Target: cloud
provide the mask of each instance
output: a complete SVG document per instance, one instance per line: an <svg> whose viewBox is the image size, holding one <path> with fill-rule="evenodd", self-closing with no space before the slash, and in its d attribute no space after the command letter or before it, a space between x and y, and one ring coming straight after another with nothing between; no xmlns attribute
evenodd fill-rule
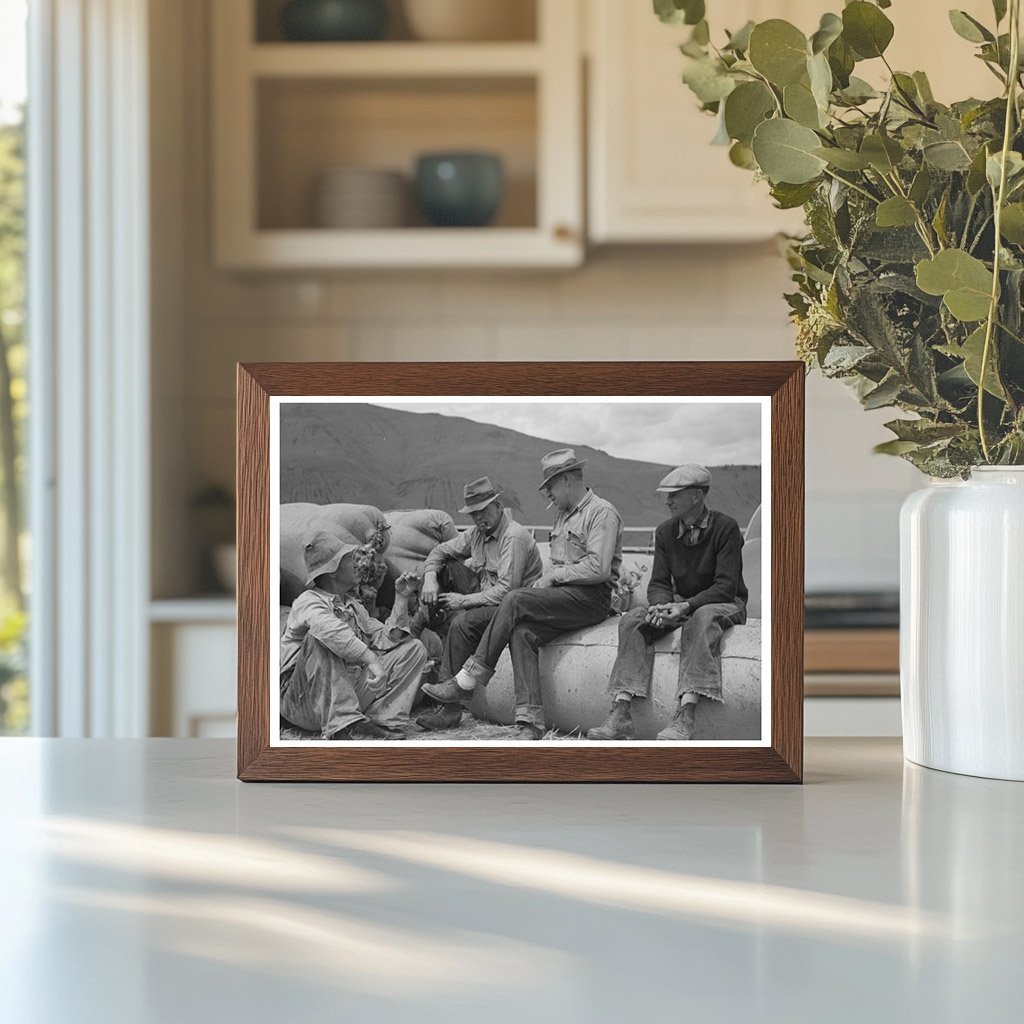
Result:
<svg viewBox="0 0 1024 1024"><path fill-rule="evenodd" d="M420 403L379 401L373 404L406 411L464 417L479 422L497 425L565 445L589 445L616 457L673 465L690 462L712 465L761 465L761 405L753 403L720 399L708 401L592 402L553 401L424 402Z"/></svg>

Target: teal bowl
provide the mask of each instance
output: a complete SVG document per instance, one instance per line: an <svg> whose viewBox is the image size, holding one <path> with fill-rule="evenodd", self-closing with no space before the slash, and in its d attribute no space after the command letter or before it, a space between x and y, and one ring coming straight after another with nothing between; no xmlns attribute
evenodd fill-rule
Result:
<svg viewBox="0 0 1024 1024"><path fill-rule="evenodd" d="M388 18L387 0L290 0L281 13L281 25L286 38L293 41L364 41L377 40L383 37L387 28Z"/></svg>
<svg viewBox="0 0 1024 1024"><path fill-rule="evenodd" d="M502 159L494 154L478 152L447 152L426 154L418 159L416 169L416 191L425 215L432 225L450 227L479 227L487 225L496 215L504 196L504 173Z"/></svg>

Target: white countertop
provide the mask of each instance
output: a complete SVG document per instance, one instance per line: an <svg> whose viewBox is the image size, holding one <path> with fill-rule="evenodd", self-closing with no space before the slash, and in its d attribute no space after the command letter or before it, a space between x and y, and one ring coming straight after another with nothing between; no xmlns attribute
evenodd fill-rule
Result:
<svg viewBox="0 0 1024 1024"><path fill-rule="evenodd" d="M5 889L0 919L2 1019L11 1024L314 1021L390 1022L815 1022L1016 1022L1024 1015L1024 785L948 775L902 763L898 740L809 740L806 786L245 785L235 782L231 741L2 740L0 744L0 868Z"/></svg>

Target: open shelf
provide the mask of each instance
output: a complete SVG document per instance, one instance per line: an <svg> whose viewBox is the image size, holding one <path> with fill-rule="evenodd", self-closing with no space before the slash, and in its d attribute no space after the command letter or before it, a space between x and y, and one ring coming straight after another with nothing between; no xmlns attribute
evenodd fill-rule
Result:
<svg viewBox="0 0 1024 1024"><path fill-rule="evenodd" d="M582 83L577 5L560 0L525 0L534 24L526 41L433 43L412 41L403 29L396 38L378 42L308 43L280 42L278 0L220 0L212 7L214 107L212 125L215 194L213 227L216 262L226 269L322 269L356 267L569 267L583 260L582 174ZM504 192L500 208L488 226L473 228L432 227L420 210L413 185L418 156L451 151L493 153L503 161ZM364 169L402 174L409 200L401 213L382 199L380 218L361 205L347 223L381 223L370 229L337 228L317 214L317 195L325 175L340 169Z"/></svg>

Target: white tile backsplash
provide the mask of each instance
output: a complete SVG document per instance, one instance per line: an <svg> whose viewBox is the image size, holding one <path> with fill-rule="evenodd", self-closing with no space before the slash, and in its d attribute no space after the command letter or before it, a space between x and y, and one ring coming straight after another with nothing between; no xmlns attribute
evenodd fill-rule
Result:
<svg viewBox="0 0 1024 1024"><path fill-rule="evenodd" d="M787 268L771 247L711 246L600 252L585 266L569 273L425 272L238 278L215 272L199 257L190 272L186 325L190 370L186 384L189 461L198 484L232 477L234 362L264 360L530 360L793 359L793 334L780 293L788 287ZM810 589L894 588L898 577L898 509L906 494L922 482L912 467L899 460L872 454L872 446L885 438L890 410L866 414L842 384L811 375L807 380L807 584Z"/></svg>

